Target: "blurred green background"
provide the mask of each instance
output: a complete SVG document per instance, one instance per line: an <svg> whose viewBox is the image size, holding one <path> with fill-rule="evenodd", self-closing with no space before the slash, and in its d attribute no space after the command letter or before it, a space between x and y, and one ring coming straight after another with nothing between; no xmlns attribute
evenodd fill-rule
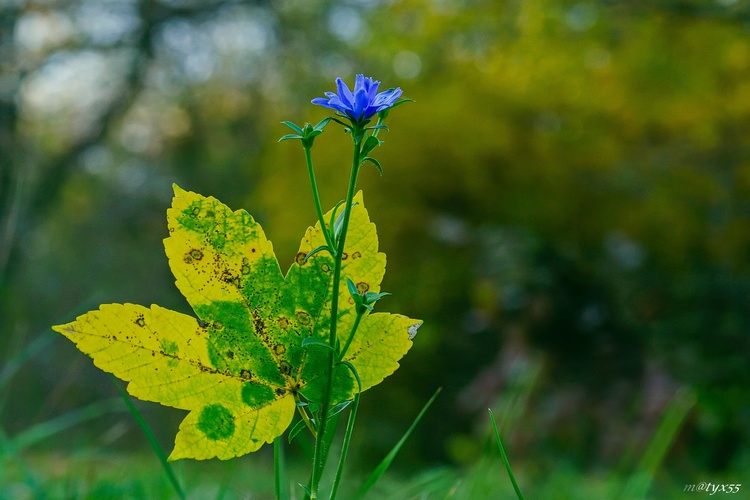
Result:
<svg viewBox="0 0 750 500"><path fill-rule="evenodd" d="M8 0L0 6L0 434L6 461L50 453L66 456L90 449L138 453L148 448L130 413L95 406L89 419L23 445L17 438L58 418L118 396L111 380L51 328L105 302L155 303L189 313L173 282L162 247L173 183L248 210L264 227L285 270L305 229L315 221L301 147L276 140L287 131L280 121L317 122L327 111L309 104L342 77L351 83L356 72L372 76L417 102L395 109L377 155L386 172L365 169L359 182L389 261L383 289L394 293L378 307L426 321L399 371L364 397L353 449L354 468L367 469L388 451L437 387L445 388L394 466L404 478L437 467L471 468L489 450L487 408L496 410L511 458L533 492L533 479L558 474L574 477L636 468L670 403L684 404L683 420L669 441L658 474L677 485L722 477L737 482L748 472L750 423L750 3L744 0L573 1L553 0L285 0L281 1L153 0ZM344 196L349 158L349 140L333 123L314 145L323 205L330 207ZM167 450L184 412L140 403L139 407Z"/></svg>

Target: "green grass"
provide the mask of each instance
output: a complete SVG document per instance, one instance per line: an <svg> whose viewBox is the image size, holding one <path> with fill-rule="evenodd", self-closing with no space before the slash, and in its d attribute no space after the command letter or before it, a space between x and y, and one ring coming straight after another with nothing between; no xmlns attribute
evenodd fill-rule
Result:
<svg viewBox="0 0 750 500"><path fill-rule="evenodd" d="M176 499L178 496L170 480L153 454L148 452L127 454L109 453L96 450L83 450L69 453L27 453L24 457L26 465L33 470L43 493L48 499ZM220 499L229 500L247 498L252 492L252 498L265 499L275 499L272 460L258 460L270 457L265 456L241 458L235 461L179 462L172 465L189 499ZM24 471L13 460L7 460L1 465L4 469L4 480L0 485L0 500L31 499L39 498L39 492L27 484Z"/></svg>
<svg viewBox="0 0 750 500"><path fill-rule="evenodd" d="M45 499L176 499L177 495L155 456L150 452L124 454L92 449L74 451L40 452L26 450L22 455L23 463L6 455L0 464L3 474L0 484L0 500ZM517 460L509 449L514 474L526 498L558 500L578 500L632 498L685 499L695 495L682 491L686 482L737 483L750 472L750 466L737 463L731 473L687 479L673 475L662 467L651 479L646 493L639 492L637 497L628 496L629 485L640 477L638 467L629 473L618 473L615 468L585 470L561 457L551 459L554 467L542 469L536 460ZM516 499L516 494L497 450L492 450L467 467L441 467L412 471L397 467L398 463L373 488L365 498L385 500L414 500L449 499L453 500ZM273 459L270 453L261 453L229 461L183 461L173 465L188 499L275 499ZM341 498L350 498L346 493L354 491L367 475L365 471L354 472L343 482ZM288 463L290 482L306 478L309 462ZM33 472L40 489L36 489L25 480L27 471ZM302 499L302 489L292 487L290 500Z"/></svg>

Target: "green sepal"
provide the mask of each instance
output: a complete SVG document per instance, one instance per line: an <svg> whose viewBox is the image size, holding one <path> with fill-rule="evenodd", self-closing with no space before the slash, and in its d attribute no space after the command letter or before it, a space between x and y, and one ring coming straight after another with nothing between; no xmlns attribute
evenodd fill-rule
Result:
<svg viewBox="0 0 750 500"><path fill-rule="evenodd" d="M277 142L281 142L286 140L295 139L302 139L304 138L300 135L294 134L287 134L280 138Z"/></svg>

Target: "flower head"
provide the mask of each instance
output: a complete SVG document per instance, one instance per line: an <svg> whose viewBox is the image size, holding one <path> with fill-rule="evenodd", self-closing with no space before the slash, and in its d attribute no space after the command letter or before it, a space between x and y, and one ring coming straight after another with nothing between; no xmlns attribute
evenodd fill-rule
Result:
<svg viewBox="0 0 750 500"><path fill-rule="evenodd" d="M354 89L352 92L341 78L337 78L337 93L325 92L326 97L313 99L311 103L333 109L343 114L355 125L362 125L379 112L394 106L402 93L401 88L389 89L379 93L377 92L380 82L360 74L356 76Z"/></svg>

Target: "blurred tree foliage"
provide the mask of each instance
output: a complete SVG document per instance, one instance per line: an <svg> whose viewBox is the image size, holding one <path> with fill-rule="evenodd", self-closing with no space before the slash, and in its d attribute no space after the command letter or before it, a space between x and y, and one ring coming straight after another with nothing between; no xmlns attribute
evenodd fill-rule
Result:
<svg viewBox="0 0 750 500"><path fill-rule="evenodd" d="M481 446L487 405L503 410L518 454L542 464L561 458L582 464L613 464L640 450L678 387L691 387L699 398L674 453L674 463L684 470L725 469L740 460L750 438L750 312L750 224L750 6L742 0L633 2L444 0L244 1L137 0L16 2L2 6L0 53L0 241L1 359L14 360L37 337L51 338L0 397L3 426L12 434L28 424L112 392L107 379L47 329L105 301L156 303L185 311L161 250L171 182L247 209L264 225L285 268L305 227L314 221L301 149L289 143L276 144L284 120L315 122L326 114L308 102L332 87L334 77L363 72L402 89L417 102L394 110L379 156L386 175L365 170L361 184L389 260L384 288L394 293L381 306L425 319L413 350L390 381L364 399L359 437L364 461L383 454L438 385L446 389L404 458L415 463L469 460ZM314 148L324 204L332 205L343 196L349 154L342 132L331 124ZM170 430L180 418L160 413Z"/></svg>

